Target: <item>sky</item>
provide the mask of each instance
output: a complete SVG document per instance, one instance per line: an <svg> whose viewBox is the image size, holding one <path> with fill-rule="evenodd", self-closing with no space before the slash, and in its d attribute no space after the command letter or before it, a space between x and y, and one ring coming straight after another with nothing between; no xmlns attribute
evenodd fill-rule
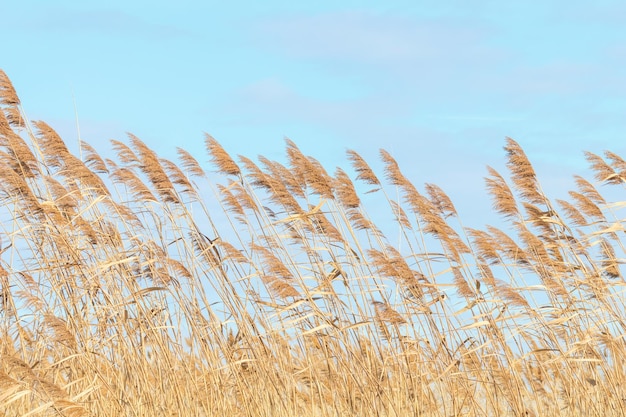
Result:
<svg viewBox="0 0 626 417"><path fill-rule="evenodd" d="M601 153L607 149L626 156L626 1L420 1L193 1L23 1L0 1L2 51L0 66L11 78L30 120L43 120L53 126L70 145L83 138L104 155L109 149L109 139L124 140L130 131L163 156L173 159L177 145L186 149L202 161L209 160L203 145L205 131L217 139L231 155L263 156L284 161L285 136L294 141L303 152L320 160L331 174L338 165L351 172L344 151L354 149L375 167L380 167L378 151L382 147L394 155L406 177L419 186L425 182L438 184L452 197L467 225L480 227L492 215L484 184L487 164L505 173L503 147L507 136L519 142L532 162L548 195L563 198L573 186L572 174L591 177L582 151Z"/></svg>

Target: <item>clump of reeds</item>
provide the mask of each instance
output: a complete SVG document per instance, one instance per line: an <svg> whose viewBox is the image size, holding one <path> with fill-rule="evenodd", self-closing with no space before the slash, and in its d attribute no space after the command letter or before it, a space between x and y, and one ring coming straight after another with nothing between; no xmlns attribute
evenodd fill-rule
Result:
<svg viewBox="0 0 626 417"><path fill-rule="evenodd" d="M212 169L181 148L178 163L163 159L132 134L127 142L114 141L106 158L87 143L81 143L82 159L73 154L49 124L26 121L10 80L0 70L0 412L5 415L124 416L168 415L213 416L335 416L340 415L415 416L621 416L626 414L626 318L624 288L624 201L608 201L597 185L623 186L626 181L626 162L611 151L602 156L587 153L595 181L576 176L570 201L548 199L527 156L516 142L508 138L505 147L510 179L488 167L487 190L493 200L495 226L478 229L463 228L453 203L440 187L427 183L422 192L402 172L390 152L380 151L385 172L377 173L355 151L347 151L354 173L338 168L333 175L288 139L286 162L232 156L213 137L205 136ZM370 192L387 205L395 227L374 223L362 196Z"/></svg>

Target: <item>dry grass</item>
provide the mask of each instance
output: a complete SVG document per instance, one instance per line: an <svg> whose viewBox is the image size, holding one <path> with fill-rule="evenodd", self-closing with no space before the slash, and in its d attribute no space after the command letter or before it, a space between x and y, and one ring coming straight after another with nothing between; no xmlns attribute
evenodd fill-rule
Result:
<svg viewBox="0 0 626 417"><path fill-rule="evenodd" d="M626 163L617 154L587 155L597 184L578 176L570 201L549 201L531 164L517 143L508 138L505 147L511 182L490 167L486 181L500 228L472 229L462 227L452 202L440 187L427 183L422 194L403 174L391 154L381 150L384 172L379 176L355 151L347 152L358 184L341 168L333 176L288 140L286 165L260 157L260 165L244 157L233 158L213 137L205 136L211 170L180 148L180 164L161 159L137 137L111 143L116 159L102 158L93 147L82 143L83 159L74 156L53 129L43 122L28 123L22 115L19 99L6 75L0 71L0 339L0 413L9 416L148 416L152 415L211 416L626 416L626 319L623 270L625 201L611 202L594 187L600 184L622 187L626 181ZM372 222L365 203L365 193L375 193L398 223L388 231Z"/></svg>

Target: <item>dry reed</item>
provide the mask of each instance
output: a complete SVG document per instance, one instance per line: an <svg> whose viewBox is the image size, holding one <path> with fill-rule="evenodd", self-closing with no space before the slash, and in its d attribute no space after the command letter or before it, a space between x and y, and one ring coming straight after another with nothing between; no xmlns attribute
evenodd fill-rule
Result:
<svg viewBox="0 0 626 417"><path fill-rule="evenodd" d="M482 230L462 227L451 199L436 184L425 184L423 194L402 172L390 153L381 150L385 184L359 154L348 150L356 182L341 168L331 177L319 161L303 154L293 141L286 140L286 165L260 157L258 164L242 156L238 165L212 136L204 138L215 171L205 169L194 156L178 148L179 164L161 158L137 137L130 135L129 144L112 141L113 159L101 157L91 145L81 142L82 160L71 153L59 135L45 122L29 123L22 115L18 96L5 73L0 71L0 411L3 415L122 416L170 415L189 416L539 416L621 416L626 414L626 332L623 201L611 201L596 186L625 184L626 162L615 153L587 154L596 183L576 175L570 201L558 200L556 207L547 197L527 156L516 142L507 138L505 148L511 183L490 167L486 181L498 224ZM386 210L396 225L373 224L364 193L377 192L376 211ZM363 184L377 188L362 191Z"/></svg>

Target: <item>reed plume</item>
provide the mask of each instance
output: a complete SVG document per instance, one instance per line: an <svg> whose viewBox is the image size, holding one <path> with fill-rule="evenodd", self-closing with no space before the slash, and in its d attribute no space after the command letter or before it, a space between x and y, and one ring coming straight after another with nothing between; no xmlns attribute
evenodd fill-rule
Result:
<svg viewBox="0 0 626 417"><path fill-rule="evenodd" d="M217 141L213 137L208 134L205 134L205 144L208 152L211 156L211 160L218 168L222 172L229 175L240 175L240 169L231 157Z"/></svg>
<svg viewBox="0 0 626 417"><path fill-rule="evenodd" d="M14 88L12 83L4 71L0 70L0 103L3 107L4 116L11 126L18 128L26 127L19 108L20 101L16 91Z"/></svg>

